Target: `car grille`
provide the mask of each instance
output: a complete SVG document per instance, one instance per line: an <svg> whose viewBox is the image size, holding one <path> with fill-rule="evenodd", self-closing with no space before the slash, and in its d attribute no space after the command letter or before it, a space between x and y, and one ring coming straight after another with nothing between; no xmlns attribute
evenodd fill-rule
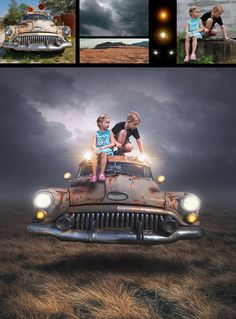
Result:
<svg viewBox="0 0 236 319"><path fill-rule="evenodd" d="M45 35L41 36L32 35L28 36L19 36L20 40L20 45L40 44L49 45L47 44L55 45L56 41L59 37L57 36L48 36Z"/></svg>
<svg viewBox="0 0 236 319"><path fill-rule="evenodd" d="M128 228L136 230L136 229L141 228L144 230L151 230L156 231L160 228L160 224L163 219L163 216L155 214L139 213L126 213L118 212L114 213L79 213L75 214L75 220L74 227L79 230L91 230L105 228Z"/></svg>

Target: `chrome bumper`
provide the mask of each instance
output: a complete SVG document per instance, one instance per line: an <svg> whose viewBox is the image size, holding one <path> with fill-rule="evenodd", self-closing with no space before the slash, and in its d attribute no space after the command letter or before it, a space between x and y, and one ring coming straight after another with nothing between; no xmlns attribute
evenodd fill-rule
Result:
<svg viewBox="0 0 236 319"><path fill-rule="evenodd" d="M63 50L63 49L72 47L72 42L68 41L61 44L60 46L50 45L47 46L43 44L39 44L23 45L16 45L12 42L5 42L3 43L3 47L7 49L13 49L17 51L58 51Z"/></svg>
<svg viewBox="0 0 236 319"><path fill-rule="evenodd" d="M168 236L159 235L151 231L144 231L140 234L126 229L119 230L103 229L99 229L93 232L92 231L76 230L71 229L66 231L62 231L57 228L54 224L43 224L33 223L27 226L27 228L31 233L42 235L50 235L55 237L63 241L77 241L89 243L109 243L132 244L157 244L172 243L179 240L186 239L197 239L202 237L204 232L200 227L179 227L175 232Z"/></svg>

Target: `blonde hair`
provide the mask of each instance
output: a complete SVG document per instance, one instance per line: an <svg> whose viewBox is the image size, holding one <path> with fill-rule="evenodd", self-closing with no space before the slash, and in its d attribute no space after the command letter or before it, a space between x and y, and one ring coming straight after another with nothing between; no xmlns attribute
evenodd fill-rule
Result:
<svg viewBox="0 0 236 319"><path fill-rule="evenodd" d="M133 121L138 120L140 124L141 120L141 117L138 112L132 111L128 114L127 119L127 121L135 122Z"/></svg>
<svg viewBox="0 0 236 319"><path fill-rule="evenodd" d="M213 8L212 10L214 11L218 11L222 13L221 14L224 12L223 6L217 3Z"/></svg>
<svg viewBox="0 0 236 319"><path fill-rule="evenodd" d="M105 119L110 119L109 115L105 114L100 115L97 119L97 125L100 129L100 126L101 122Z"/></svg>
<svg viewBox="0 0 236 319"><path fill-rule="evenodd" d="M189 9L189 15L191 16L192 13L197 9L199 9L199 7L197 6L191 6Z"/></svg>

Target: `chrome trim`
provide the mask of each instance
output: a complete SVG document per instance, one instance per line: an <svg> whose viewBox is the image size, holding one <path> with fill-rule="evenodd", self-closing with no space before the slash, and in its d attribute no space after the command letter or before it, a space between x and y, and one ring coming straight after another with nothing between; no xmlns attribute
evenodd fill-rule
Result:
<svg viewBox="0 0 236 319"><path fill-rule="evenodd" d="M151 231L144 231L141 235L132 231L124 229L125 230L109 230L85 231L69 230L64 232L59 230L54 224L43 224L33 223L27 226L28 231L35 234L53 236L63 241L78 241L90 243L108 243L131 244L157 244L172 243L179 240L186 239L197 239L202 237L204 232L200 227L180 227L173 233L169 236L164 236L154 233Z"/></svg>
<svg viewBox="0 0 236 319"><path fill-rule="evenodd" d="M68 47L72 47L72 42L70 41L66 41L61 35L46 33L26 33L24 34L17 35L10 41L6 41L3 43L3 47L6 48L13 49L17 51L58 51ZM15 45L13 41L18 37L20 41L19 45ZM62 41L61 45L56 45L58 38Z"/></svg>

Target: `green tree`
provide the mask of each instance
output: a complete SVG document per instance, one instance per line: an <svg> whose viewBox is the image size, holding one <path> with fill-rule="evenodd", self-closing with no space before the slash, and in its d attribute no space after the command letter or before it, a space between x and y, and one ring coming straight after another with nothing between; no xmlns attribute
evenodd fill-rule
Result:
<svg viewBox="0 0 236 319"><path fill-rule="evenodd" d="M51 15L55 15L65 13L75 13L76 11L76 0L47 0L41 1L39 0L39 3L44 3L46 11L47 10L49 10Z"/></svg>
<svg viewBox="0 0 236 319"><path fill-rule="evenodd" d="M22 20L23 16L25 15L27 11L28 5L27 5L23 3L18 6L16 0L11 0L8 11L7 15L5 16L3 22L4 26L17 24L16 23L21 20Z"/></svg>

